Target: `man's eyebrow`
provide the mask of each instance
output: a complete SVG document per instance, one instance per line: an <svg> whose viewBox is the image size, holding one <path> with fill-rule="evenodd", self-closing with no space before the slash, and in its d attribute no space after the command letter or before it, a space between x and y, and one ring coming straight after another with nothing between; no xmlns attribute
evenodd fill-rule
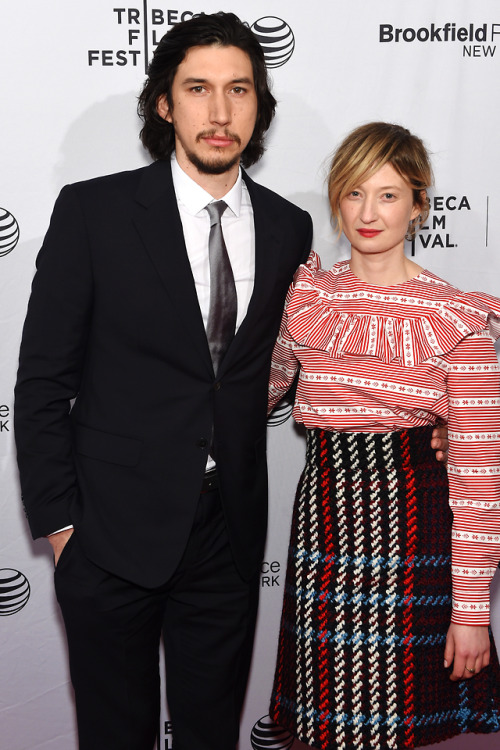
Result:
<svg viewBox="0 0 500 750"><path fill-rule="evenodd" d="M183 80L181 84L193 84L197 85L207 83L208 79L192 77L188 77ZM227 83L234 84L239 84L244 83L249 85L253 85L253 80L245 76L240 78L234 78Z"/></svg>

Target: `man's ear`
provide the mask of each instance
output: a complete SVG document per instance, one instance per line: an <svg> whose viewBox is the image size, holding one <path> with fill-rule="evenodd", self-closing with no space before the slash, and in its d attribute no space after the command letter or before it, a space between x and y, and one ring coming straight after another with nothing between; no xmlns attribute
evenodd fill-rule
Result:
<svg viewBox="0 0 500 750"><path fill-rule="evenodd" d="M161 118L170 123L172 122L170 111L166 95L164 93L158 97L156 104L157 111Z"/></svg>

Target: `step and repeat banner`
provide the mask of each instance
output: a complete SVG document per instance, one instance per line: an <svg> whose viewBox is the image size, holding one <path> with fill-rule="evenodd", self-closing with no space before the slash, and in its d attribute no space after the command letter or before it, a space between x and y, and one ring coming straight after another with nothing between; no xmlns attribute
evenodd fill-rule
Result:
<svg viewBox="0 0 500 750"><path fill-rule="evenodd" d="M407 249L417 262L460 287L500 295L500 85L500 5L497 0L422 0L415 4L395 0L313 0L307 4L298 0L234 0L229 7L204 1L134 0L130 3L113 0L2 0L0 7L1 122L0 219L0 479L0 750L77 750L75 720L63 627L52 587L53 564L47 540L31 541L20 501L13 433L13 393L20 336L36 258L57 193L67 183L147 164L149 159L139 144L136 98L145 77L146 65L162 35L177 22L203 12L233 11L252 27L263 46L279 104L277 115L269 133L267 153L250 175L310 212L315 226L314 248L327 266L347 256L348 247L331 230L324 179L330 155L342 137L357 124L380 119L402 123L423 138L433 155L435 182L427 227ZM304 434L292 424L289 408L274 414L269 424L270 528L261 579L261 603L252 671L241 731L240 750L304 747L272 732L267 715L278 631L292 503L305 452ZM498 749L499 737L466 736L440 744L442 750ZM168 712L163 708L157 750L174 750ZM493 583L493 627L500 644L500 574ZM142 399L140 394L127 406L132 421ZM223 725L223 715L212 718Z"/></svg>

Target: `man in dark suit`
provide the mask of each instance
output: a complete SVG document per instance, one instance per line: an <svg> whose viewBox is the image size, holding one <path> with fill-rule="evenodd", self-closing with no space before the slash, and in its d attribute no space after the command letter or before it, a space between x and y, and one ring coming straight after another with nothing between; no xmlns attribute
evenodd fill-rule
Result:
<svg viewBox="0 0 500 750"><path fill-rule="evenodd" d="M263 138L274 114L275 101L269 89L263 53L251 30L231 14L203 15L171 28L157 48L138 107L145 123L141 136L156 162L145 168L68 186L60 193L39 257L23 337L16 394L16 430L23 499L34 538L47 535L54 549L56 589L66 626L81 748L146 750L153 746L158 725L159 697L158 648L164 631L168 696L175 750L234 750L250 659L267 518L266 411L270 359L287 289L295 270L311 249L312 229L309 215L253 181L239 168L256 162L263 151ZM223 198L227 204L220 224L234 278L236 307L229 341L213 345L210 327L211 288L209 256L212 223L205 205Z"/></svg>

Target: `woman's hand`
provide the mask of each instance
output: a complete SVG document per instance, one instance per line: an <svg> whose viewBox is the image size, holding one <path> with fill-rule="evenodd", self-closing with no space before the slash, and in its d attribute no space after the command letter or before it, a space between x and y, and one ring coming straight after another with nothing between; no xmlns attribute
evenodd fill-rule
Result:
<svg viewBox="0 0 500 750"><path fill-rule="evenodd" d="M488 665L490 660L490 642L488 626L470 626L451 623L447 635L444 657L444 664L445 668L453 664L453 669L449 679L453 681L472 678Z"/></svg>
<svg viewBox="0 0 500 750"><path fill-rule="evenodd" d="M436 452L436 458L437 460L446 464L448 460L448 451L449 447L448 434L448 424L442 424L435 427L432 434L431 446Z"/></svg>

